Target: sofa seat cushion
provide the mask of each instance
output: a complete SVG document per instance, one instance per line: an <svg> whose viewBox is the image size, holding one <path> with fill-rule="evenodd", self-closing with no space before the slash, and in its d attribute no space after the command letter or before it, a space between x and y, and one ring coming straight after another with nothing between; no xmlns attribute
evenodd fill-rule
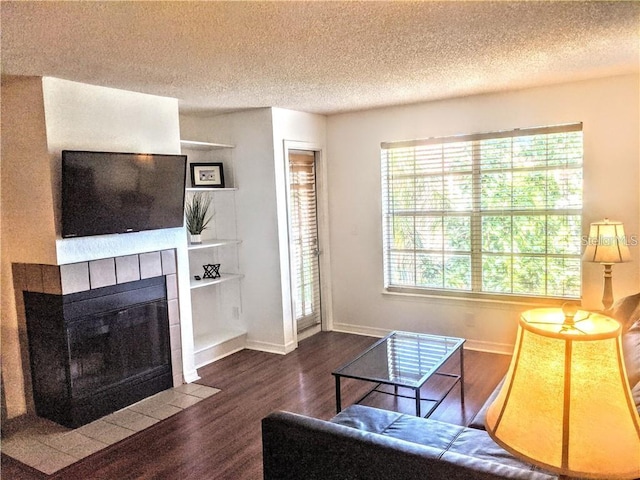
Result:
<svg viewBox="0 0 640 480"><path fill-rule="evenodd" d="M525 464L493 441L486 431L472 428L466 428L458 435L442 458L448 460L449 456L456 457L454 454L460 454L477 459L502 465L528 469L537 472L543 472L545 471L533 465Z"/></svg>
<svg viewBox="0 0 640 480"><path fill-rule="evenodd" d="M369 432L376 433L418 444L433 447L445 451L464 429L460 426L390 411L383 410L356 404L349 407L333 418L331 422Z"/></svg>

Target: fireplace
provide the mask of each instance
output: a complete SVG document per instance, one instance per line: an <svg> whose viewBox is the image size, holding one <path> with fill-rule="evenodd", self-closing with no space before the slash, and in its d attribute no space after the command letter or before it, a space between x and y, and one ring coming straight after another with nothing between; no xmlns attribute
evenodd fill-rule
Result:
<svg viewBox="0 0 640 480"><path fill-rule="evenodd" d="M161 276L63 295L25 291L24 296L34 401L37 414L68 427L75 428L173 386L170 349L169 326L165 277Z"/></svg>

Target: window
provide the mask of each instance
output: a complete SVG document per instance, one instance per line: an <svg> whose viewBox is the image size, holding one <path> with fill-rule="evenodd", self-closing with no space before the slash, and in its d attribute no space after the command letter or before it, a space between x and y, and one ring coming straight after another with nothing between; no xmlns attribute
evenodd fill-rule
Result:
<svg viewBox="0 0 640 480"><path fill-rule="evenodd" d="M429 291L538 297L580 298L581 287L582 124L560 126L382 144L383 218L385 288L390 291L419 292Z"/></svg>

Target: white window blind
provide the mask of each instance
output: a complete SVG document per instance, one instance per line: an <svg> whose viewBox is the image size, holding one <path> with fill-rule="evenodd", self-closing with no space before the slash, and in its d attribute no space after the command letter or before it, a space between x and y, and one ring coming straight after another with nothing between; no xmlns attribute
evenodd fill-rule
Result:
<svg viewBox="0 0 640 480"><path fill-rule="evenodd" d="M579 298L581 290L581 261L582 171L582 124L566 125L412 141L381 144L385 289L418 292L430 290L459 293L546 297Z"/></svg>

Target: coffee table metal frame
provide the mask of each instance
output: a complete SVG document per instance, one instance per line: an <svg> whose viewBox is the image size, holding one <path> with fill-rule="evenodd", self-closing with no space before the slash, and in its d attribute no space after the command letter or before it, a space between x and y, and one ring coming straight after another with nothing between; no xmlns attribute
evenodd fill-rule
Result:
<svg viewBox="0 0 640 480"><path fill-rule="evenodd" d="M465 339L453 337L397 331L393 331L388 335L375 343L355 358L332 372L335 379L336 403L336 409L338 413L342 410L341 399L341 378L349 378L376 383L376 386L355 402L359 403L374 392L406 398L415 399L416 416L422 417L421 401L428 401L435 402L424 416L429 417L456 385L460 383L462 405L464 405L464 347ZM382 344L387 343L394 337L408 339L413 338L423 346L440 346L444 343L448 345L445 351L436 355L420 368L421 376L413 380L401 378L394 379L375 374L353 374L347 373L350 367L358 366L358 362L365 362L375 349ZM421 398L420 390L427 380L435 375L450 377L456 379L439 399ZM450 359L457 352L459 353L460 375L438 371L446 361ZM415 391L413 396L398 394L398 386ZM378 388L382 385L390 385L394 387L393 393ZM387 356L395 354L387 352Z"/></svg>

